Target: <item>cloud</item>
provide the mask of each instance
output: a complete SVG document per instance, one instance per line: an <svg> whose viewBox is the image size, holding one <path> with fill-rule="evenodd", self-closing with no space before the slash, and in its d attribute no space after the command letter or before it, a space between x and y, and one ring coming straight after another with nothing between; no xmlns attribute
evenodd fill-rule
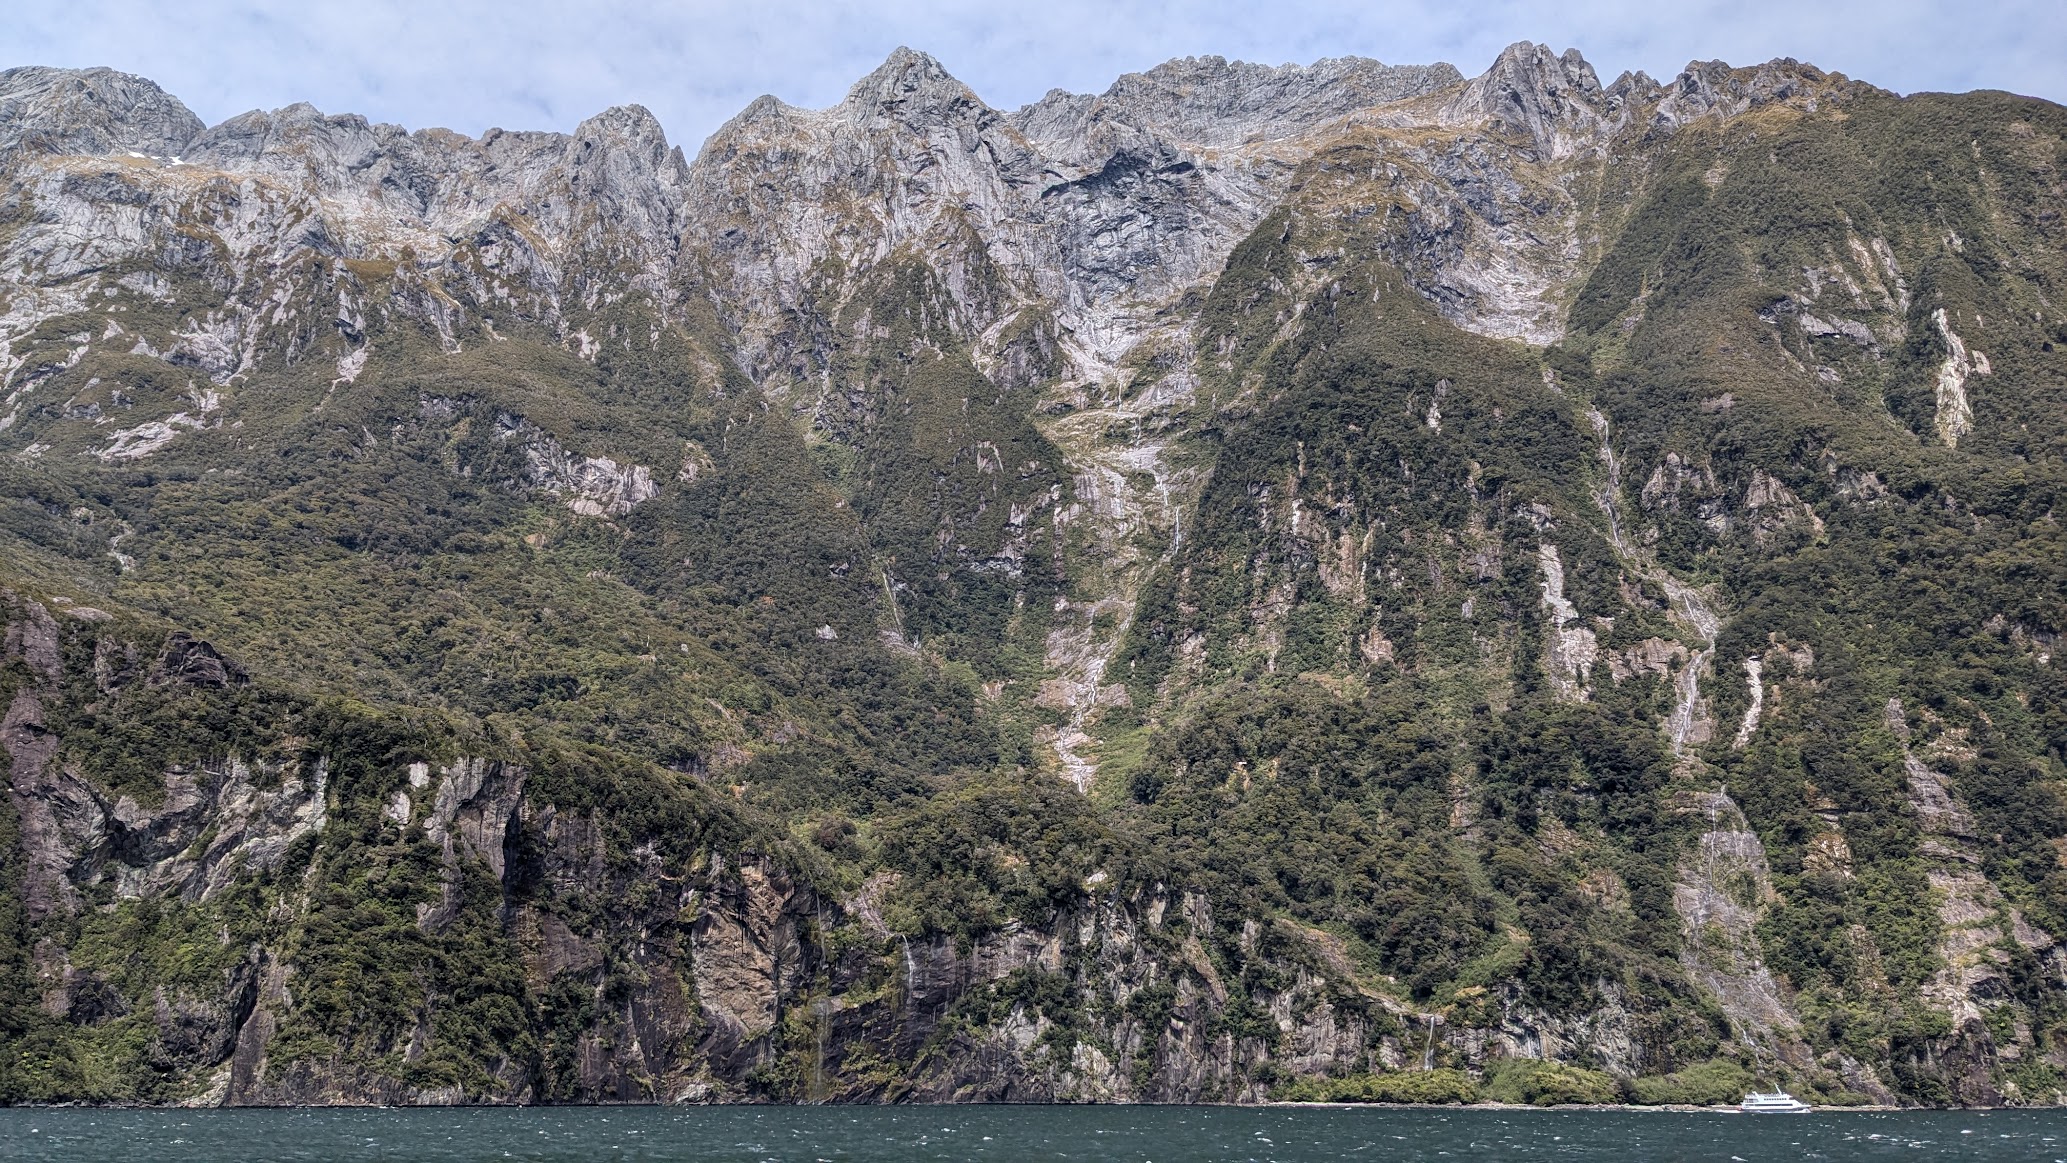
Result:
<svg viewBox="0 0 2067 1163"><path fill-rule="evenodd" d="M1806 0L1783 8L1704 0L1659 5L1655 0L1395 0L1290 0L1284 3L1085 0L766 0L760 3L498 0L188 0L15 0L0 30L0 64L108 65L156 79L212 123L247 109L302 101L416 127L439 125L475 134L491 127L563 129L608 106L635 101L654 110L675 140L690 148L763 91L802 106L829 105L900 43L932 53L994 106L1013 108L1055 87L1098 92L1119 75L1175 56L1209 54L1276 63L1355 53L1401 64L1447 60L1470 74L1483 68L1504 45L1523 38L1579 48L1607 79L1626 68L1669 78L1688 60L1719 58L1741 65L1789 55L1900 91L1998 88L2067 100L2067 25L2051 5L2025 0L1957 4L1941 0Z"/></svg>

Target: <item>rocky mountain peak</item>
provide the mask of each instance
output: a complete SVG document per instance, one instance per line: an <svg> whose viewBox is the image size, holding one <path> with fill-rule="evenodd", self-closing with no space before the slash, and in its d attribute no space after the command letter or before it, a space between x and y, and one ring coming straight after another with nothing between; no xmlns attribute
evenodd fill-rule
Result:
<svg viewBox="0 0 2067 1163"><path fill-rule="evenodd" d="M705 141L697 156L699 162L719 163L740 149L748 142L761 140L778 133L794 118L807 112L787 104L771 94L762 94L717 128Z"/></svg>
<svg viewBox="0 0 2067 1163"><path fill-rule="evenodd" d="M851 118L873 126L893 122L919 127L942 124L956 120L973 110L990 113L989 107L969 88L951 75L933 56L900 46L876 69L856 83L837 110Z"/></svg>
<svg viewBox="0 0 2067 1163"><path fill-rule="evenodd" d="M200 119L174 97L148 79L105 68L73 69L22 67L0 72L0 155L26 148L48 152L92 155L126 152L168 157L179 154L204 127Z"/></svg>
<svg viewBox="0 0 2067 1163"><path fill-rule="evenodd" d="M1215 57L1184 58L1167 62L1143 74L1126 74L1106 92L1105 101L1130 108L1148 126L1167 131L1184 142L1216 147L1295 136L1323 122L1359 109L1417 96L1464 80L1455 68L1443 62L1427 66L1389 66L1373 59L1354 56L1322 59L1308 66L1290 64L1273 67Z"/></svg>
<svg viewBox="0 0 2067 1163"><path fill-rule="evenodd" d="M457 180L462 173L482 169L482 142L444 130L410 133L398 125L371 122L358 114L327 114L305 102L270 111L251 111L228 119L198 135L189 147L190 162L228 172L257 175L329 197L370 198L385 209L372 221L406 221L439 214L467 182ZM516 153L516 143L542 137L565 141L564 135L510 135L511 141L498 143L498 154Z"/></svg>
<svg viewBox="0 0 2067 1163"><path fill-rule="evenodd" d="M197 135L189 147L194 160L228 169L291 172L307 166L322 168L333 164L349 169L363 168L405 134L399 126L374 124L359 114L328 115L309 103L302 102L271 111L253 110L233 117Z"/></svg>
<svg viewBox="0 0 2067 1163"><path fill-rule="evenodd" d="M611 238L641 255L641 263L656 264L672 249L680 206L680 191L688 176L688 165L680 149L671 147L658 120L644 107L633 104L613 107L582 122L566 142L564 161L550 172L564 175L567 185L592 209L581 231L590 246L612 250ZM575 210L569 200L547 197L554 209L535 212L557 221ZM657 264L648 268L656 280L662 277Z"/></svg>
<svg viewBox="0 0 2067 1163"><path fill-rule="evenodd" d="M1755 107L1780 102L1798 101L1813 110L1818 90L1832 80L1831 74L1789 58L1779 58L1753 68L1735 68L1720 60L1690 62L1670 84L1662 87L1654 120L1660 124L1678 125L1707 115L1726 117L1738 115Z"/></svg>
<svg viewBox="0 0 2067 1163"><path fill-rule="evenodd" d="M1012 115L1012 119L1029 137L1068 152L1072 141L1094 136L1093 125L1120 126L1144 136L1200 148L1216 149L1294 137L1355 110L1427 94L1464 80L1451 65L1391 66L1363 57L1327 58L1308 65L1269 66L1211 56L1175 58L1142 73L1125 74L1098 97L1057 90Z"/></svg>
<svg viewBox="0 0 2067 1163"><path fill-rule="evenodd" d="M1573 155L1602 128L1603 89L1593 68L1575 48L1556 55L1546 46L1524 41L1507 47L1486 72L1468 82L1447 109L1447 119L1460 124L1491 121L1531 138L1540 152L1553 159Z"/></svg>
<svg viewBox="0 0 2067 1163"><path fill-rule="evenodd" d="M572 148L576 157L582 157L595 151L622 152L635 159L647 170L676 177L685 166L680 150L670 147L665 131L656 117L642 105L630 104L610 108L583 121L573 133Z"/></svg>

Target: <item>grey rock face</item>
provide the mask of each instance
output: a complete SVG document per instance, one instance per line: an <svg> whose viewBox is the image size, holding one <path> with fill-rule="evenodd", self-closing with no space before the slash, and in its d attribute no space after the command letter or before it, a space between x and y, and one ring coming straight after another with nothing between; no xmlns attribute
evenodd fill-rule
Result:
<svg viewBox="0 0 2067 1163"><path fill-rule="evenodd" d="M134 152L155 156L177 156L204 127L202 122L178 100L147 79L105 68L63 69L30 66L0 71L0 161L17 151L94 155Z"/></svg>
<svg viewBox="0 0 2067 1163"><path fill-rule="evenodd" d="M4 659L20 658L41 682L16 690L0 724L0 745L9 759L8 792L21 824L25 904L32 919L78 912L81 888L106 883L121 897L171 897L204 901L230 884L242 870L274 867L297 838L325 826L327 761L319 760L306 772L293 763L260 773L236 758L171 768L165 774L163 802L147 807L128 795L113 796L59 755L58 736L46 726L45 701L54 698L64 670L57 652L58 628L43 605L0 590L0 617L7 617ZM244 681L244 671L205 642L175 632L148 673L148 683L220 687Z"/></svg>
<svg viewBox="0 0 2067 1163"><path fill-rule="evenodd" d="M1232 248L1271 209L1307 149L1276 146L1358 109L1426 94L1461 79L1449 65L1397 68L1354 57L1276 69L1207 57L1178 61L1121 80L1100 97L1057 92L1008 116L993 110L924 54L900 49L834 108L806 112L763 97L713 136L691 171L691 229L709 258L721 307L746 339L742 356L751 375L808 375L825 338L778 330L800 311L833 314L864 270L909 246L915 253L944 252L939 273L955 290L960 336L976 340L1034 304L1057 312L1069 367L1082 377L1108 377L1125 353L1158 328L1151 317L1171 298L1210 279Z"/></svg>
<svg viewBox="0 0 2067 1163"><path fill-rule="evenodd" d="M242 667L221 655L210 643L195 639L182 632L175 632L168 639L157 663L152 667L148 680L151 685L180 685L217 688L247 684L249 679Z"/></svg>
<svg viewBox="0 0 2067 1163"><path fill-rule="evenodd" d="M0 150L15 158L7 183L26 218L0 255L13 305L0 313L0 341L84 302L113 268L180 262L228 292L191 336L144 337L150 349L198 363L218 383L252 371L266 331L312 310L354 321L341 343L313 332L289 346L313 345L354 381L366 305L290 272L311 260L408 261L384 308L429 325L449 351L487 309L571 334L565 313L641 292L666 308L686 293L707 293L738 338L738 359L752 378L777 385L824 376L834 318L884 262L918 260L948 289L943 327L1009 378L1110 380L1144 341L1182 345L1169 305L1209 286L1235 244L1288 195L1302 166L1342 141L1373 133L1389 164L1372 173L1413 211L1387 246L1419 289L1463 327L1541 343L1558 336L1561 295L1577 276L1582 253L1560 173L1524 175L1526 167L1584 165L1617 132L1796 98L1820 72L1783 61L1748 75L1708 62L1663 87L1637 75L1605 88L1579 54L1519 43L1469 82L1448 65L1392 66L1356 57L1274 67L1203 57L1170 61L1089 96L1056 92L1009 115L992 108L925 54L900 49L829 110L800 110L764 97L717 132L692 164L640 107L609 109L568 134L491 131L477 139L437 129L414 131L300 105L236 116L210 129L150 82L105 70L16 69L0 75ZM91 161L118 150L184 158L182 165ZM1051 312L1051 327L1010 326Z"/></svg>
<svg viewBox="0 0 2067 1163"><path fill-rule="evenodd" d="M864 274L902 248L945 252L934 264L956 290L951 327L965 336L981 332L1005 309L985 271L996 243L1023 233L1025 205L1019 189L1037 179L1038 160L998 114L925 55L899 50L832 109L808 112L763 97L714 134L690 171L690 235L706 260L716 301L741 338L740 360L755 378L822 372L809 355L829 342L812 324L830 322Z"/></svg>
<svg viewBox="0 0 2067 1163"><path fill-rule="evenodd" d="M498 417L497 439L517 444L524 459L524 484L564 498L569 509L578 514L593 517L621 516L660 493L648 467L634 464L621 466L610 457L583 457L567 451L559 442L528 422L506 414Z"/></svg>
<svg viewBox="0 0 2067 1163"><path fill-rule="evenodd" d="M1547 46L1524 42L1506 48L1488 71L1469 82L1444 110L1445 117L1459 123L1491 122L1530 139L1542 155L1552 160L1567 157L1611 127L1603 119L1604 91L1593 69L1575 49L1555 56Z"/></svg>
<svg viewBox="0 0 2067 1163"><path fill-rule="evenodd" d="M1757 67L1748 78L1721 61L1691 62L1672 83L1655 89L1651 95L1656 102L1652 123L1661 127L1676 127L1704 116L1733 116L1760 106L1798 99L1811 111L1818 104L1809 86L1828 78L1821 70L1784 57Z"/></svg>
<svg viewBox="0 0 2067 1163"><path fill-rule="evenodd" d="M1220 149L1299 136L1328 121L1362 109L1427 94L1464 80L1452 65L1391 66L1363 57L1326 58L1310 66L1266 66L1208 56L1175 59L1142 73L1124 75L1099 97L1056 91L1010 115L1013 122L1030 139L1062 155L1092 136L1090 126L1102 121L1130 126L1143 133L1198 147Z"/></svg>
<svg viewBox="0 0 2067 1163"><path fill-rule="evenodd" d="M498 209L524 220L549 241L573 250L603 249L611 257L634 259L637 267L672 256L677 199L669 196L680 184L686 165L649 112L638 106L613 108L582 123L573 135L493 130L476 140L438 128L412 133L354 115L326 115L304 103L281 110L246 113L207 130L192 145L193 162L284 183L310 197L342 200L348 212L324 237L347 250L378 250L414 235L432 254L448 250L467 235L490 229Z"/></svg>

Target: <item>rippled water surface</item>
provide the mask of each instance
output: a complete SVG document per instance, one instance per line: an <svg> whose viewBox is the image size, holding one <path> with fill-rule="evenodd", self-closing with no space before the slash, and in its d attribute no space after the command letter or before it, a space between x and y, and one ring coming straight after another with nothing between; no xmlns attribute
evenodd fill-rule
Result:
<svg viewBox="0 0 2067 1163"><path fill-rule="evenodd" d="M2067 1161L2067 1114L2047 1112L1910 1112L1751 1116L1663 1112L1442 1110L1366 1108L1080 1107L870 1107L807 1107L407 1110L329 1109L200 1111L98 1110L0 1110L0 1160L115 1160L121 1163L203 1160L662 1160L690 1162L954 1160L1014 1161L1109 1160L1141 1163L1191 1161L1650 1160L1779 1161L1784 1160Z"/></svg>

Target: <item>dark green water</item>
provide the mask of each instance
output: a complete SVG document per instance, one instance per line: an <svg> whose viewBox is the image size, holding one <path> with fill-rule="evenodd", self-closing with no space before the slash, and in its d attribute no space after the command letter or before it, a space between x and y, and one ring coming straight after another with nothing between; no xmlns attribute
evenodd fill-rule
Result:
<svg viewBox="0 0 2067 1163"><path fill-rule="evenodd" d="M267 1111L0 1110L0 1160L243 1161L667 1160L694 1163L945 1160L1176 1163L1183 1161L1392 1161L1451 1160L1779 1161L1812 1160L2002 1161L2067 1163L2067 1112L1909 1112L1752 1116L1661 1112L1155 1107L993 1107L867 1108L579 1108L436 1110L311 1109Z"/></svg>

